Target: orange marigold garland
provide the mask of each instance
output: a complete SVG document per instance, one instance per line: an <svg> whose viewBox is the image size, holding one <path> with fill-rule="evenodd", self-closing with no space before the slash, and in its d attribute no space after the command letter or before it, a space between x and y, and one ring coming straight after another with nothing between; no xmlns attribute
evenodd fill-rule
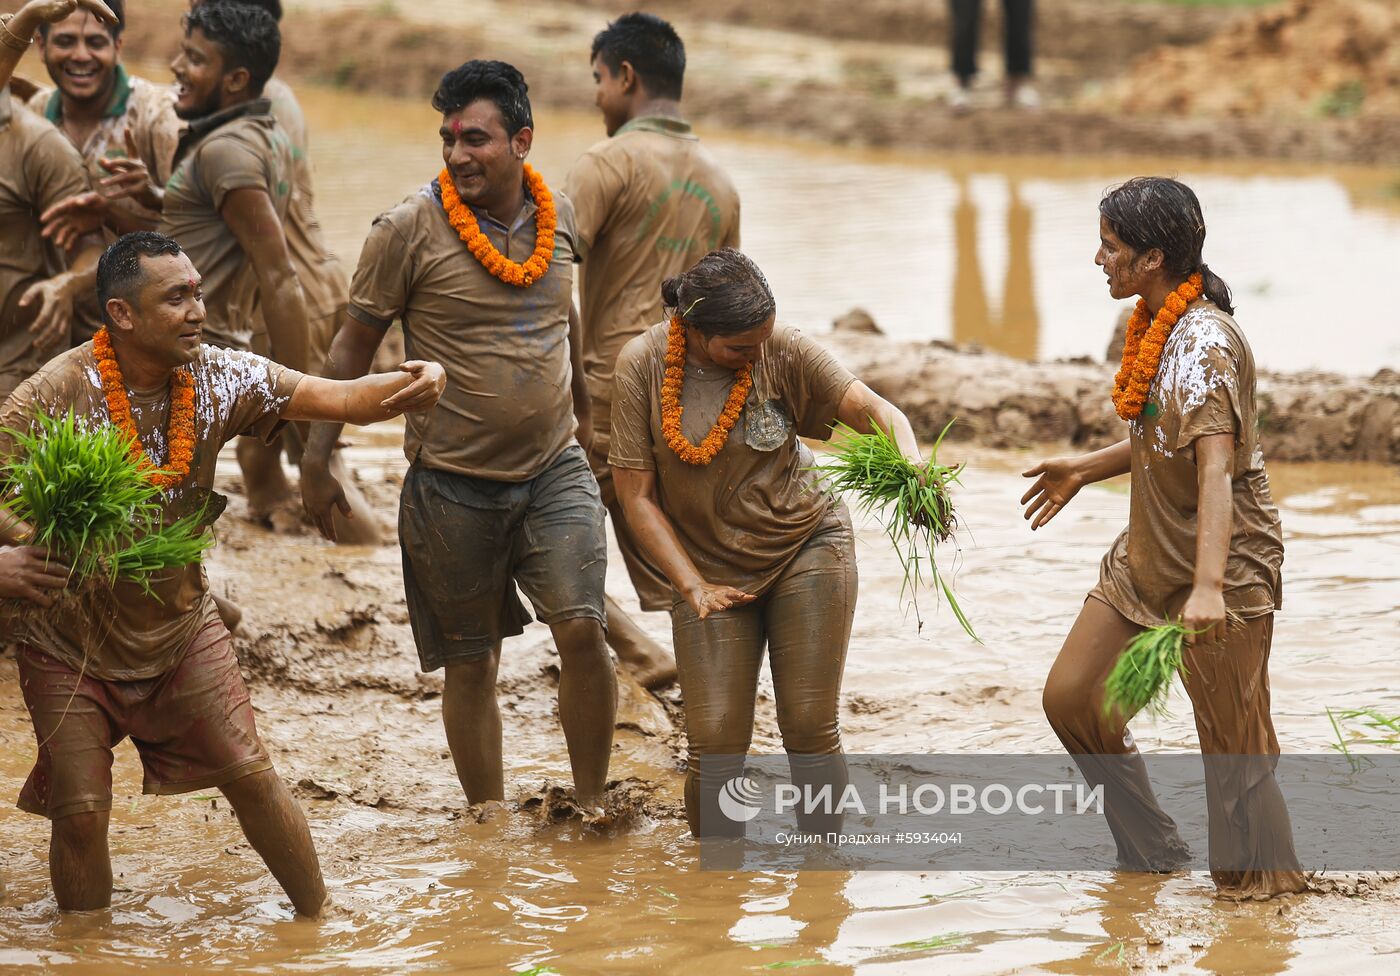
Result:
<svg viewBox="0 0 1400 976"><path fill-rule="evenodd" d="M1172 329L1189 304L1202 295L1202 274L1194 273L1167 297L1162 307L1150 321L1147 302L1140 298L1128 324L1121 365L1115 377L1112 398L1117 414L1124 420L1133 420L1140 416L1148 398L1151 386L1158 372L1164 345Z"/></svg>
<svg viewBox="0 0 1400 976"><path fill-rule="evenodd" d="M667 444L680 459L692 465L703 466L711 463L723 447L742 410L753 385L751 363L736 372L734 383L718 419L699 445L692 444L682 432L681 423L683 408L681 401L686 359L686 338L684 326L679 316L672 316L670 324L661 399L662 430Z"/></svg>
<svg viewBox="0 0 1400 976"><path fill-rule="evenodd" d="M452 226L473 255L493 276L510 285L525 288L542 278L547 271L554 252L557 215L553 196L543 179L529 164L524 164L524 183L536 205L536 244L532 254L523 264L511 261L500 253L481 230L474 214L461 198L451 177L450 170L444 167L439 176L443 207Z"/></svg>
<svg viewBox="0 0 1400 976"><path fill-rule="evenodd" d="M128 436L130 454L147 473L148 480L161 489L169 489L188 476L194 454L195 440L194 406L195 392L192 372L187 366L172 371L170 383L170 407L167 437L169 452L167 468L158 470L145 453L133 420L125 383L111 343L109 331L103 326L93 337L93 349L111 422Z"/></svg>

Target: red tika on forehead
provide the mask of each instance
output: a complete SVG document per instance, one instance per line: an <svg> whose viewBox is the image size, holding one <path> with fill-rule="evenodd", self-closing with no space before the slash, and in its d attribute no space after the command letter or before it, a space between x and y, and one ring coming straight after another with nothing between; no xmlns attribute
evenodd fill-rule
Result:
<svg viewBox="0 0 1400 976"><path fill-rule="evenodd" d="M462 120L456 119L451 122L451 130L456 136L460 136L463 128Z"/></svg>

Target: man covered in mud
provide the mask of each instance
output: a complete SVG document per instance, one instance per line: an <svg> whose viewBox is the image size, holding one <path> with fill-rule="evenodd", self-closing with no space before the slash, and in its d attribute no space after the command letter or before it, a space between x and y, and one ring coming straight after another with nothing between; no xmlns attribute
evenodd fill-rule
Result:
<svg viewBox="0 0 1400 976"><path fill-rule="evenodd" d="M229 636L217 613L202 568L197 564L154 578L150 594L129 581L76 590L52 610L17 619L19 683L39 742L38 758L18 800L21 808L53 820L49 867L58 907L64 910L93 910L110 905L112 878L107 842L111 795L112 748L129 735L143 760L145 793L170 794L217 787L226 795L247 837L303 915L319 914L326 891L303 814L274 771L257 729ZM256 355L201 344L206 318L200 274L176 241L148 231L122 237L106 250L98 265L97 292L107 324L92 340L59 356L19 387L0 412L0 429L27 430L40 414L72 413L91 422L124 425L153 467L174 478L160 496L166 520L203 511L211 524L222 507L212 490L219 449L238 434L272 439L289 419L366 423L434 406L446 381L441 365L406 362L399 372L340 382L311 377ZM28 527L12 521L0 542L22 544ZM0 433L0 459L13 456L14 439Z"/></svg>
<svg viewBox="0 0 1400 976"><path fill-rule="evenodd" d="M671 585L637 544L618 499L607 459L610 442L612 382L616 360L624 344L662 319L661 284L718 247L739 247L739 198L730 180L701 145L680 111L686 51L673 26L652 14L630 13L614 20L594 38L590 53L597 100L609 137L582 154L569 173L565 189L576 211L583 340L582 358L595 428L588 458L610 515L624 562L645 611L671 610ZM610 644L643 685L657 688L675 679L675 661L610 600L607 606Z"/></svg>
<svg viewBox="0 0 1400 976"><path fill-rule="evenodd" d="M425 188L374 221L353 277L349 312L332 346L327 375L345 379L365 373L391 321L401 320L410 354L443 361L448 371L448 388L435 411L408 421L404 449L410 464L401 492L400 537L409 613L423 671L446 670L442 720L467 801L504 801L501 719L494 688L503 639L520 634L531 618L515 593L518 584L552 634L561 659L559 707L578 799L586 807L600 802L608 765L616 704L615 676L604 640L605 513L583 449L590 432L589 405L578 360L577 321L571 298L576 236L573 207L524 162L532 146L533 124L526 83L515 67L497 61L470 61L445 75L431 102L441 115L443 169ZM325 463L340 431L333 425L314 426L301 474L306 511L329 536L331 510L348 506Z"/></svg>
<svg viewBox="0 0 1400 976"><path fill-rule="evenodd" d="M157 227L160 217L158 202L140 194L146 183L146 159L156 164L151 175L163 183L168 177L180 130L171 89L129 74L120 61L125 15L123 0L111 0L110 6L118 21L110 25L82 7L57 23L40 27L38 49L54 88L36 92L28 106L51 121L82 155L95 190L86 199L99 211L112 239L124 232ZM89 334L102 324L95 302L88 302L83 315L90 324ZM50 230L50 235L71 233L65 225Z"/></svg>
<svg viewBox="0 0 1400 976"><path fill-rule="evenodd" d="M63 21L80 8L115 23L115 15L98 0L31 0L17 14L0 16L0 396L7 395L46 360L69 346L75 305L92 283L92 272L101 250L101 239L94 235L76 235L67 254L43 240L37 215L50 206L90 187L81 157L51 125L11 99L9 84L13 71L42 24Z"/></svg>

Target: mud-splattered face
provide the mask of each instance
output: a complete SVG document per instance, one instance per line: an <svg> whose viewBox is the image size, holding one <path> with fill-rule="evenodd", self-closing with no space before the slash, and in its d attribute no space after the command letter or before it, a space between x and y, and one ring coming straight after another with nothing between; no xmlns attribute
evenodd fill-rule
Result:
<svg viewBox="0 0 1400 976"><path fill-rule="evenodd" d="M1161 252L1155 249L1144 253L1135 251L1116 234L1106 217L1100 217L1100 245L1094 262L1104 270L1111 296L1115 299L1124 299L1141 294L1161 265Z"/></svg>
<svg viewBox="0 0 1400 976"><path fill-rule="evenodd" d="M451 173L458 193L467 204L489 208L491 203L509 194L522 181L522 162L531 145L533 131L528 127L521 128L513 137L508 134L499 108L489 99L478 99L455 112L444 115L439 132L442 141L444 162Z"/></svg>
<svg viewBox="0 0 1400 976"><path fill-rule="evenodd" d="M108 303L108 311L113 320L114 339L119 336L123 346L140 352L153 363L173 368L193 362L198 355L205 316L200 277L186 254L143 256L140 261L144 279L133 299L111 298Z"/></svg>
<svg viewBox="0 0 1400 976"><path fill-rule="evenodd" d="M621 73L614 73L600 57L592 62L593 77L595 84L595 102L603 117L607 133L610 137L629 120L630 96L625 79Z"/></svg>
<svg viewBox="0 0 1400 976"><path fill-rule="evenodd" d="M728 369L737 370L755 362L760 358L763 345L772 335L775 324L775 315L770 317L762 325L744 332L731 335L707 337L693 328L689 330L693 340L690 348L700 354L696 358L705 364L705 360Z"/></svg>
<svg viewBox="0 0 1400 976"><path fill-rule="evenodd" d="M231 85L240 88L246 84L248 72L244 69L237 69L226 76L222 54L219 47L196 28L182 42L180 52L170 65L176 81L176 113L179 118L187 120L207 116L222 108L226 78Z"/></svg>
<svg viewBox="0 0 1400 976"><path fill-rule="evenodd" d="M50 28L47 39L40 38L39 44L41 55L51 78L63 93L77 102L87 102L110 97L121 46L120 38L114 40L106 26L88 11L79 10Z"/></svg>

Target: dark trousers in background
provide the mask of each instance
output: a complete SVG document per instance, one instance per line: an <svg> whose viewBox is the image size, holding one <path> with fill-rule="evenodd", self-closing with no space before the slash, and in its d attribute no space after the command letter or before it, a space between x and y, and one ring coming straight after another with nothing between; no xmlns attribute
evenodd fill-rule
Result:
<svg viewBox="0 0 1400 976"><path fill-rule="evenodd" d="M951 34L953 71L961 83L967 84L977 72L977 56L980 39L982 0L950 0L952 17ZM1005 72L1008 77L1028 77L1032 72L1032 44L1033 0L1002 0L1005 48Z"/></svg>

